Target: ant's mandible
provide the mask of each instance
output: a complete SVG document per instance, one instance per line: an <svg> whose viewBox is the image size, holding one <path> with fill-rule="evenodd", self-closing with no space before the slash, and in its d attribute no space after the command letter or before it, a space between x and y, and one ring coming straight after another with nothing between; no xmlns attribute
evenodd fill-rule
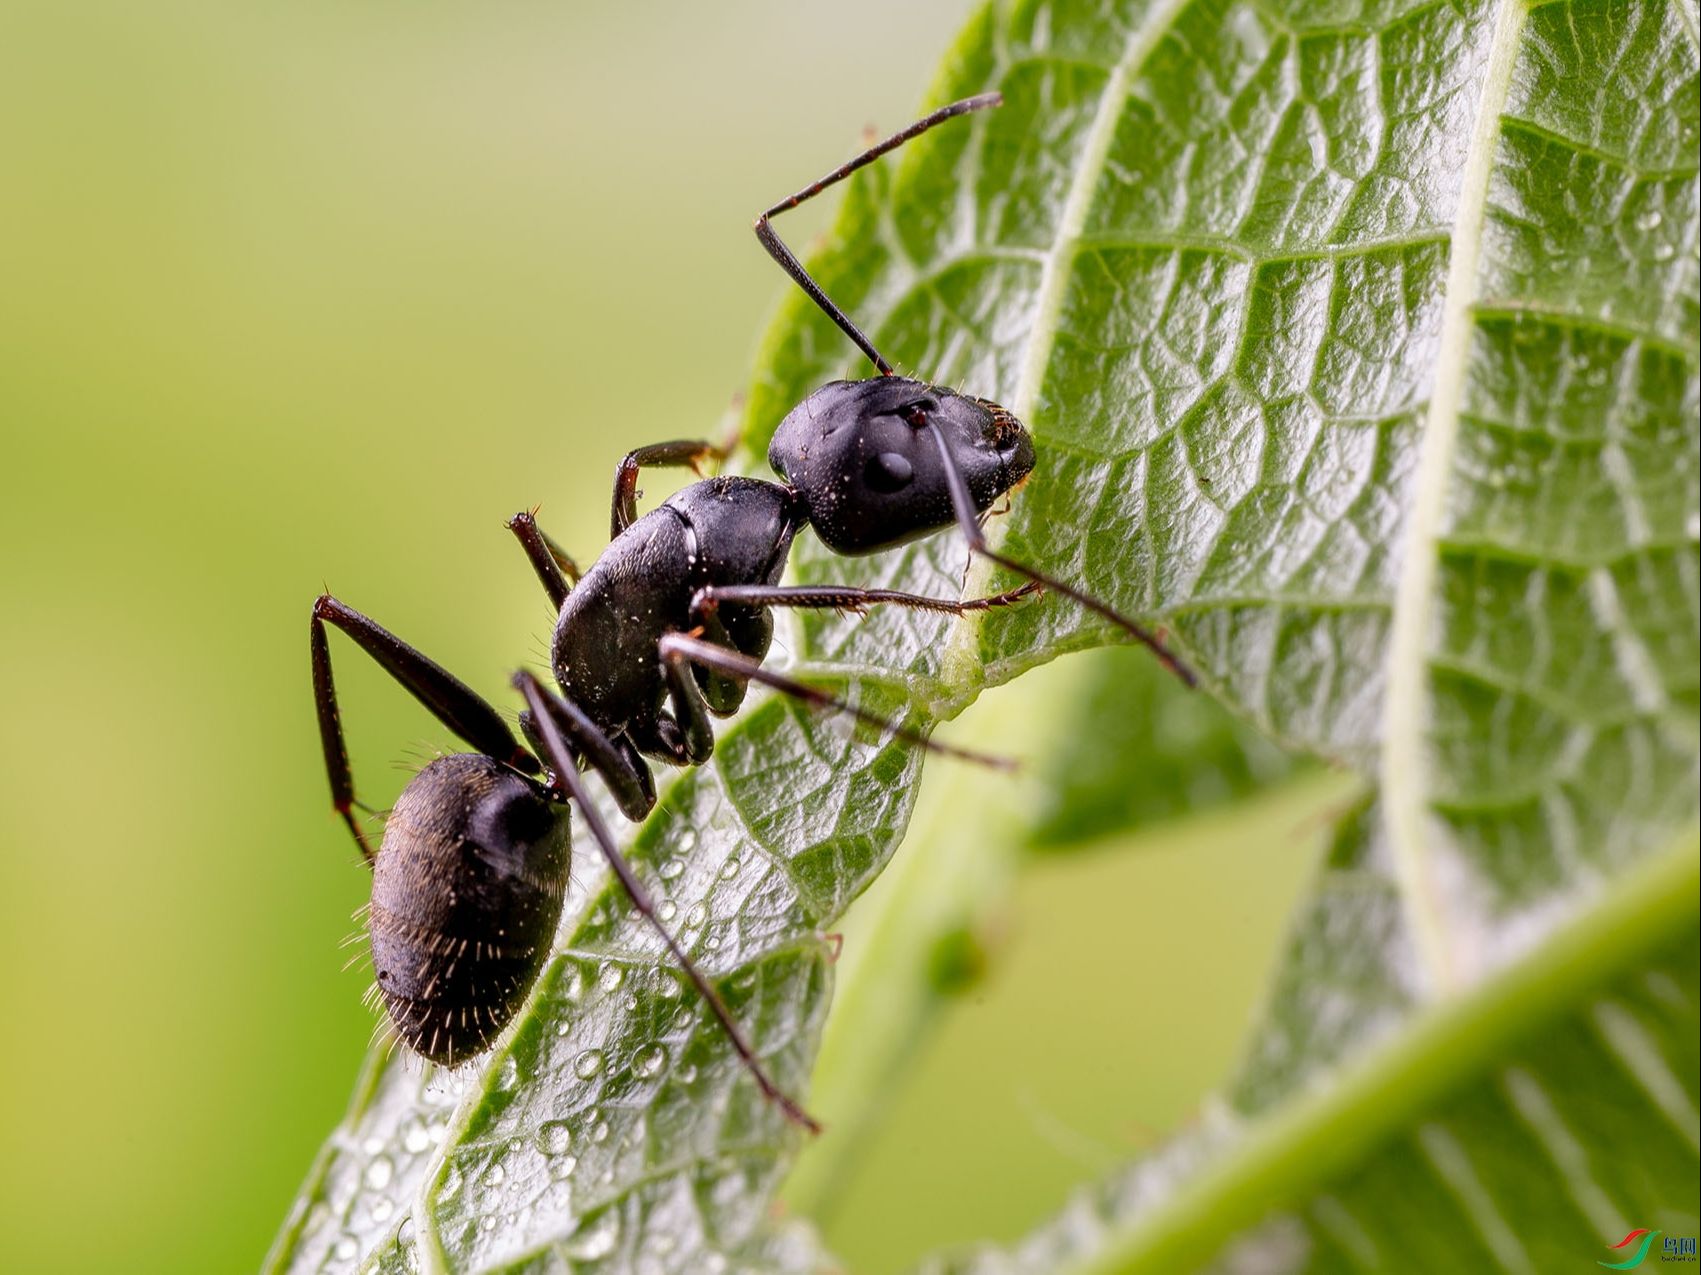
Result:
<svg viewBox="0 0 1701 1275"><path fill-rule="evenodd" d="M310 623L313 684L332 799L374 873L368 920L377 992L401 1041L428 1059L451 1066L483 1051L517 1013L550 951L568 883L570 802L574 800L621 884L711 1009L763 1092L796 1122L817 1131L816 1123L774 1084L722 1000L659 917L584 789L581 768L595 770L629 819L644 818L656 801L648 758L683 766L707 761L715 742L710 719L736 711L752 681L875 724L920 747L994 764L998 760L940 744L762 666L778 606L860 611L877 603L956 614L1007 606L1042 588L1065 595L1119 625L1190 683L1192 677L1147 630L1096 598L988 546L980 517L1034 468L1034 445L1023 424L999 404L898 375L865 334L831 301L774 231L772 219L945 120L1002 103L993 92L941 107L758 216L754 230L765 249L874 364L878 376L824 385L790 412L775 431L768 460L785 482L722 475L692 483L641 518L636 511L637 475L643 466L696 466L719 452L701 440L669 442L633 451L616 470L610 545L583 574L526 512L509 522L557 612L550 657L559 695L524 671L514 679L525 700L521 744L495 709L445 669L365 616L326 594L315 602ZM342 630L474 750L432 761L403 789L374 854L353 813L356 802L332 679L326 624ZM854 586L780 586L793 536L806 525L834 552L852 556L890 548L954 524L975 552L1028 579L1021 587L989 597L957 601Z"/></svg>

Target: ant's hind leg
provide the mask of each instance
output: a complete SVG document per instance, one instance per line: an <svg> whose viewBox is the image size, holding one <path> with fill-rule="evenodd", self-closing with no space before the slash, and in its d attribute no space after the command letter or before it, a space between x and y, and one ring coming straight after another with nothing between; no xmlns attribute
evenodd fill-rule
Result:
<svg viewBox="0 0 1701 1275"><path fill-rule="evenodd" d="M578 582L581 573L576 563L536 523L534 511L522 511L513 516L506 525L519 541L540 580L553 607L559 612L572 586Z"/></svg>
<svg viewBox="0 0 1701 1275"><path fill-rule="evenodd" d="M351 811L357 805L333 678L326 627L327 623L343 631L446 726L476 750L529 774L541 769L536 761L517 741L498 712L451 673L367 617L326 593L316 600L311 612L310 641L313 686L325 763L336 810L348 826L365 859L370 863L374 854Z"/></svg>
<svg viewBox="0 0 1701 1275"><path fill-rule="evenodd" d="M636 908L657 933L707 1005L765 1096L779 1107L786 1117L812 1133L820 1133L821 1126L775 1084L764 1068L753 1047L718 994L657 914L649 895L620 852L606 824L590 801L565 741L556 725L565 704L545 689L530 673L522 672L515 677L515 684L525 697L553 776L552 785L559 793L575 801L600 850Z"/></svg>
<svg viewBox="0 0 1701 1275"><path fill-rule="evenodd" d="M940 743L919 732L856 706L821 689L771 671L749 657L685 633L672 632L661 637L660 652L665 665L680 672L669 676L690 679L683 666L690 663L701 665L726 675L760 683L811 705L845 712L864 724L888 731L905 742L929 751L1003 770L1014 770L1014 763L1008 759Z"/></svg>
<svg viewBox="0 0 1701 1275"><path fill-rule="evenodd" d="M676 440L643 447L627 454L617 467L612 501L611 520L611 537L617 537L636 520L637 479L640 468L647 466L687 467L700 476L703 462L724 460L726 453L724 449L703 440Z"/></svg>

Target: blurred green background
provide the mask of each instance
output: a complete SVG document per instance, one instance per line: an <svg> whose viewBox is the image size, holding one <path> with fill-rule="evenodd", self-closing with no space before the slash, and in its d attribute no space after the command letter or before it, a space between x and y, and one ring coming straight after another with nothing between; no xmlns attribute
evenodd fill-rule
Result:
<svg viewBox="0 0 1701 1275"><path fill-rule="evenodd" d="M639 442L719 431L782 280L748 233L753 212L846 156L866 125L896 126L912 115L967 4L366 3L82 5L14 0L0 14L0 420L4 428L0 885L6 1036L0 1069L0 1268L23 1271L236 1271L256 1266L320 1140L340 1114L371 1027L339 945L368 881L328 806L307 685L306 610L325 582L494 696L518 659L539 660L550 617L501 520L526 504L584 561L606 540L608 482L618 456ZM830 1239L859 1269L886 1270L934 1243L1014 1234L1056 1207L1070 1185L1178 1124L1227 1066L1315 838L1309 815L1276 803L1249 854L1243 819L1159 832L1143 853L1074 855L1029 873L1003 912L1000 974L949 1015L832 1213ZM362 794L382 806L442 735L379 673L340 646L335 653ZM819 212L793 225L794 244L825 223ZM1093 979L1144 998L1107 1003Z"/></svg>

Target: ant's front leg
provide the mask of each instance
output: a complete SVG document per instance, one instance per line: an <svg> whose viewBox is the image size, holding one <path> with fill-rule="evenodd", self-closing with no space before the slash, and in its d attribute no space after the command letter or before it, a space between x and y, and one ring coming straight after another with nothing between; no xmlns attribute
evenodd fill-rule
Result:
<svg viewBox="0 0 1701 1275"><path fill-rule="evenodd" d="M1035 580L997 595L972 599L941 599L886 589L845 586L780 586L746 585L708 586L697 591L692 600L692 617L699 621L708 620L721 605L776 606L828 609L862 614L871 605L895 605L907 608L959 615L1009 606L1043 591L1044 586Z"/></svg>
<svg viewBox="0 0 1701 1275"><path fill-rule="evenodd" d="M1035 568L1015 560L990 547L971 493L944 434L935 423L924 419L919 423L932 436L940 458L956 520L972 554L978 554L1032 581L1066 596L1114 623L1150 649L1166 667L1188 687L1196 686L1196 676L1167 647L1155 633L1093 596Z"/></svg>
<svg viewBox="0 0 1701 1275"><path fill-rule="evenodd" d="M702 440L676 440L643 447L630 452L620 463L616 470L611 515L611 537L616 538L636 520L637 479L640 468L647 466L687 467L701 477L703 462L724 460L726 453L723 448Z"/></svg>

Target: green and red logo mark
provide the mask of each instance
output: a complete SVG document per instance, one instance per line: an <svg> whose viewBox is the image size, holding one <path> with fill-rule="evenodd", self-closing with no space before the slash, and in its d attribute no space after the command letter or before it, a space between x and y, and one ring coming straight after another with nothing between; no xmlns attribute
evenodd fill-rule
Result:
<svg viewBox="0 0 1701 1275"><path fill-rule="evenodd" d="M1661 1232L1641 1227L1630 1232L1620 1241L1610 1247L1614 1250L1624 1250L1633 1244L1637 1245L1633 1255L1621 1262L1611 1262L1601 1261L1597 1264L1610 1269L1626 1270L1638 1267L1645 1259L1654 1240Z"/></svg>
<svg viewBox="0 0 1701 1275"><path fill-rule="evenodd" d="M1598 1265L1615 1270L1629 1270L1640 1266L1647 1257L1654 1240L1662 1233L1658 1230L1640 1228L1632 1231L1611 1248L1616 1251L1629 1251L1633 1245L1635 1250L1624 1260L1616 1262L1599 1261ZM1693 1263L1697 1261L1697 1241L1695 1237L1668 1236L1663 1243L1661 1261Z"/></svg>

